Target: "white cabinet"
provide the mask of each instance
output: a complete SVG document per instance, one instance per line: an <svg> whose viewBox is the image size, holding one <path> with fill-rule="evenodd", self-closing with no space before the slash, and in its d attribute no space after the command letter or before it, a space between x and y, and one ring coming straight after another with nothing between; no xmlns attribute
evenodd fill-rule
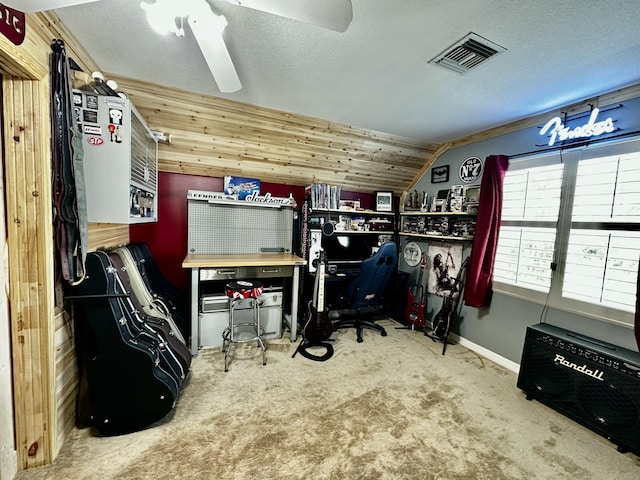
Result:
<svg viewBox="0 0 640 480"><path fill-rule="evenodd" d="M74 102L75 114L81 131L84 156L84 169L87 203L88 222L118 223L144 223L157 221L157 184L158 180L157 159L157 142L143 119L128 99L110 96L103 96L90 92L74 90Z"/></svg>

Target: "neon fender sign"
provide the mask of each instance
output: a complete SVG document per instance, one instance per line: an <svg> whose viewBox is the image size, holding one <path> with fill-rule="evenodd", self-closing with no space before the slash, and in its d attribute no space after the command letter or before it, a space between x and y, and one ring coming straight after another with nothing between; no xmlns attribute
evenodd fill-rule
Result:
<svg viewBox="0 0 640 480"><path fill-rule="evenodd" d="M550 137L548 145L553 146L557 141L562 142L568 140L583 138L588 138L614 132L613 119L610 117L601 121L596 121L599 113L599 108L594 108L586 124L578 126L572 128L564 125L560 117L555 117L548 121L540 131L540 135L545 135L549 133Z"/></svg>

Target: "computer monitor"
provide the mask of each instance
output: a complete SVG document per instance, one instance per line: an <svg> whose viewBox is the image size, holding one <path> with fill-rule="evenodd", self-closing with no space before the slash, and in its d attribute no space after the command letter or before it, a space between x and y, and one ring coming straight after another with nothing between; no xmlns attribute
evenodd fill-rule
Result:
<svg viewBox="0 0 640 480"><path fill-rule="evenodd" d="M378 246L378 236L369 234L342 234L336 233L329 236L323 236L322 241L322 247L325 251L328 264L358 264L373 254Z"/></svg>

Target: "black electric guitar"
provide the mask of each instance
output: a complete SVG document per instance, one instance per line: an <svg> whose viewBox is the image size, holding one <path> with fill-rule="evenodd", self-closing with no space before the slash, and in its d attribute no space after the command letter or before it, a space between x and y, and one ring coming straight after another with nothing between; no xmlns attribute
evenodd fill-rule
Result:
<svg viewBox="0 0 640 480"><path fill-rule="evenodd" d="M448 296L443 299L443 303L440 310L433 319L433 327L431 337L433 340L443 339L446 347L446 339L448 335L451 324L451 318L456 309L462 290L463 286L461 282L462 274L466 267L470 257L467 257L462 264L455 279Z"/></svg>
<svg viewBox="0 0 640 480"><path fill-rule="evenodd" d="M427 256L426 252L423 252L421 261L421 265L417 283L408 289L408 299L407 306L404 313L405 320L410 329L423 329L426 323L424 313L426 306L426 298L424 290L423 279L424 270L427 263Z"/></svg>
<svg viewBox="0 0 640 480"><path fill-rule="evenodd" d="M324 293L325 283L326 254L322 249L319 254L314 286L314 294L313 298L308 305L308 318L302 332L304 339L308 342L321 342L328 339L333 332L333 325L328 315L328 310L325 309Z"/></svg>

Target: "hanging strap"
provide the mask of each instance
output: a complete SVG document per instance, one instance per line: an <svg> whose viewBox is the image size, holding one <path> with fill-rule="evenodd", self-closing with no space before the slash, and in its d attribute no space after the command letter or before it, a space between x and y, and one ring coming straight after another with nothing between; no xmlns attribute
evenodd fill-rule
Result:
<svg viewBox="0 0 640 480"><path fill-rule="evenodd" d="M71 82L69 72L69 60L65 51L64 42L55 39L52 44L51 69L52 137L52 192L54 235L58 256L57 269L64 280L72 284L79 282L84 278L88 240L82 142L73 109Z"/></svg>

